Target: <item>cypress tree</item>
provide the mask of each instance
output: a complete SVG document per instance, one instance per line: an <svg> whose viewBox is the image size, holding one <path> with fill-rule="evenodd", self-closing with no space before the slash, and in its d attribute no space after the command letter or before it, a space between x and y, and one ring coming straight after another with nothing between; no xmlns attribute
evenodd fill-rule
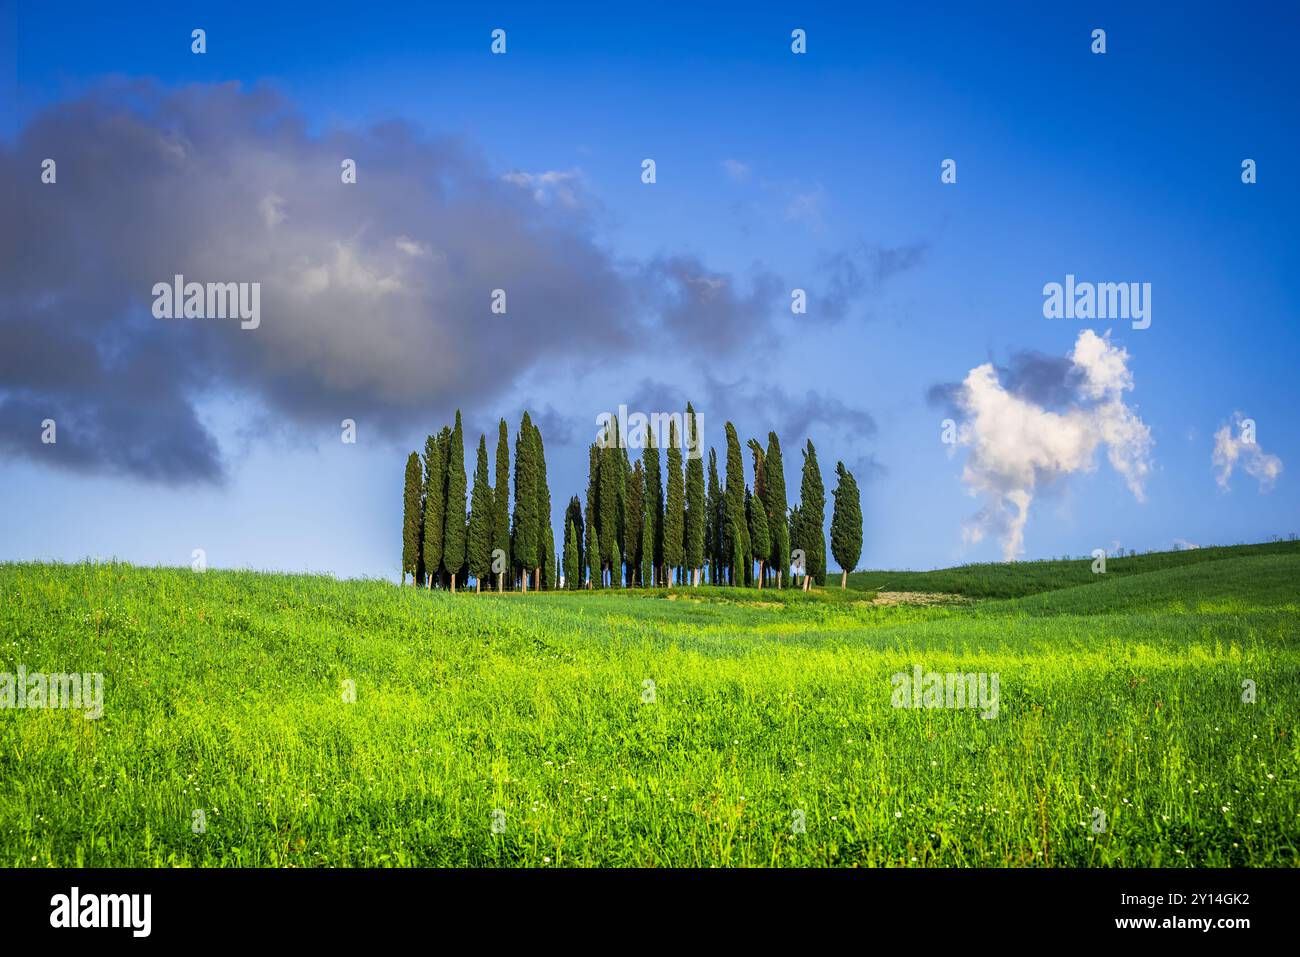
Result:
<svg viewBox="0 0 1300 957"><path fill-rule="evenodd" d="M532 423L529 414L525 410L516 437L515 460L515 502L512 549L514 560L522 570L523 591L527 591L528 579L539 555L540 541L537 526L538 473L535 461L535 446L532 434Z"/></svg>
<svg viewBox="0 0 1300 957"><path fill-rule="evenodd" d="M451 590L455 592L456 580L466 560L466 519L467 479L464 464L464 446L460 411L458 409L450 438L450 449L448 457L446 509L444 528L443 566L451 578Z"/></svg>
<svg viewBox="0 0 1300 957"><path fill-rule="evenodd" d="M438 543L437 552L438 564L430 570L439 587L443 587L443 560L445 549L445 523L447 480L450 456L452 430L450 426L443 426L437 437L439 472L435 480L439 493L437 497L435 507L437 519L437 529ZM430 521L426 517L426 525L431 525Z"/></svg>
<svg viewBox="0 0 1300 957"><path fill-rule="evenodd" d="M751 451L753 459L754 482L752 493L755 500L766 510L764 456L763 446L756 440L751 438L746 445ZM746 511L753 557L759 564L759 587L762 587L768 556L768 549L760 550L754 538L754 521ZM765 539L770 547L770 522L769 527L769 536ZM750 506L747 500L747 511Z"/></svg>
<svg viewBox="0 0 1300 957"><path fill-rule="evenodd" d="M731 571L731 582L733 586L744 585L746 557L750 552L745 511L745 487L743 459L736 430L730 421L725 426L727 447L726 460L726 485L725 490Z"/></svg>
<svg viewBox="0 0 1300 957"><path fill-rule="evenodd" d="M642 528L645 516L645 496L644 473L641 461L637 459L628 479L626 491L625 558L628 570L628 584L631 588L640 574Z"/></svg>
<svg viewBox="0 0 1300 957"><path fill-rule="evenodd" d="M710 583L717 586L723 561L722 552L722 535L724 508L724 498L722 494L718 476L716 450L711 448L709 452L709 479L706 504L706 555L710 568Z"/></svg>
<svg viewBox="0 0 1300 957"><path fill-rule="evenodd" d="M422 559L427 587L432 588L441 565L443 528L445 463L442 456L441 447L436 436L430 434L426 439L424 457L424 511L422 535Z"/></svg>
<svg viewBox="0 0 1300 957"><path fill-rule="evenodd" d="M616 563L621 559L618 537L618 515L621 466L618 455L617 440L617 420L613 420L607 430L604 446L599 452L598 516L602 566L609 571L609 587L616 587Z"/></svg>
<svg viewBox="0 0 1300 957"><path fill-rule="evenodd" d="M585 548L584 544L585 528L582 506L578 496L572 496L567 507L565 519L566 524L572 523L574 530L574 544L577 557L578 577L572 579L574 588L580 587L582 571L585 567Z"/></svg>
<svg viewBox="0 0 1300 957"><path fill-rule="evenodd" d="M624 587L624 578L625 556L636 549L628 543L626 530L628 525L627 511L628 503L627 477L630 472L628 456L625 448L616 448L611 460L616 476L616 533L617 549L612 571L611 585L616 582L620 587ZM627 574L627 580L630 584L631 575Z"/></svg>
<svg viewBox="0 0 1300 957"><path fill-rule="evenodd" d="M588 580L589 587L600 588L600 553L597 528L595 523L593 506L589 504L586 513L586 522L585 551L587 560Z"/></svg>
<svg viewBox="0 0 1300 957"><path fill-rule="evenodd" d="M502 417L499 421L495 463L495 472L496 484L494 491L493 550L500 550L505 558L501 566L503 570L497 574L497 591L503 591L505 574L503 569L511 569L510 553L511 547L509 497L509 484L510 476L508 430L506 421Z"/></svg>
<svg viewBox="0 0 1300 957"><path fill-rule="evenodd" d="M568 589L572 590L578 587L580 564L577 543L579 534L571 518L566 518L563 559L565 584Z"/></svg>
<svg viewBox="0 0 1300 957"><path fill-rule="evenodd" d="M761 498L756 494L748 495L747 502L750 535L753 553L758 562L758 575L757 579L758 589L762 589L764 566L766 558L770 553L770 539L765 506Z"/></svg>
<svg viewBox="0 0 1300 957"><path fill-rule="evenodd" d="M554 535L553 533L551 501L546 468L544 446L540 430L533 424L533 441L538 478L535 518L539 543L536 577L537 589L552 587L556 579Z"/></svg>
<svg viewBox="0 0 1300 957"><path fill-rule="evenodd" d="M692 585L698 586L704 561L706 527L704 474L702 452L702 440L692 405L688 402L686 418L685 543L685 563L690 570Z"/></svg>
<svg viewBox="0 0 1300 957"><path fill-rule="evenodd" d="M657 437L651 428L648 433L648 439L642 453L645 477L645 511L650 527L651 534L648 540L651 547L650 563L651 567L651 578L643 582L644 587L654 587L658 577L656 571L663 562L662 528L663 522L663 492L660 474L660 464Z"/></svg>
<svg viewBox="0 0 1300 957"><path fill-rule="evenodd" d="M669 442L666 456L667 464L667 487L663 537L664 549L665 583L671 587L673 580L673 569L680 567L684 560L684 532L685 528L684 497L681 444L675 421L669 420Z"/></svg>
<svg viewBox="0 0 1300 957"><path fill-rule="evenodd" d="M586 566L589 570L591 587L601 587L602 551L597 520L599 513L599 468L600 462L598 445L593 443L589 448L589 478L587 490L586 515Z"/></svg>
<svg viewBox="0 0 1300 957"><path fill-rule="evenodd" d="M836 465L837 485L833 493L834 502L831 526L831 551L842 571L841 584L842 589L847 588L847 576L855 567L860 557L862 544L862 519L859 490L853 475L840 461Z"/></svg>
<svg viewBox="0 0 1300 957"><path fill-rule="evenodd" d="M792 546L792 551L804 549L800 538L802 527L797 504L789 509L787 524L788 533ZM795 582L795 577L806 578L807 567L806 558L802 565L792 566L792 587L799 583ZM795 558L792 553L792 563ZM806 591L806 583L802 583L804 586Z"/></svg>
<svg viewBox="0 0 1300 957"><path fill-rule="evenodd" d="M412 576L412 584L418 584L417 577L420 565L421 531L421 469L419 455L414 451L409 454L405 472L404 491L402 571L402 581L405 585L405 575L409 572Z"/></svg>
<svg viewBox="0 0 1300 957"><path fill-rule="evenodd" d="M638 551L640 555L641 582L642 588L652 588L654 581L654 545L656 538L656 517L653 512L652 496L648 493L643 496L643 516L641 524L641 540Z"/></svg>
<svg viewBox="0 0 1300 957"><path fill-rule="evenodd" d="M825 493L813 443L808 440L804 456L799 513L800 519L799 542L804 551L808 574L817 585L824 585L825 569Z"/></svg>
<svg viewBox="0 0 1300 957"><path fill-rule="evenodd" d="M485 436L480 435L471 500L467 547L467 555L470 573L475 577L475 592L480 591L482 582L491 572L492 526L496 503L491 489Z"/></svg>
<svg viewBox="0 0 1300 957"><path fill-rule="evenodd" d="M770 563L776 571L778 588L790 566L791 537L787 519L788 513L787 495L779 439L775 431L770 431L768 438L767 452L764 458L764 490L771 543Z"/></svg>

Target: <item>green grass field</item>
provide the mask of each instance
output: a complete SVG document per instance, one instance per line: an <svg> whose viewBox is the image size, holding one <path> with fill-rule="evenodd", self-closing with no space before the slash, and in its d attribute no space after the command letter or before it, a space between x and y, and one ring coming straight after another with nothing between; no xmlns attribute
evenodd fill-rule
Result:
<svg viewBox="0 0 1300 957"><path fill-rule="evenodd" d="M1295 866L1300 835L1300 545L1285 543L1109 560L1106 576L1091 575L1087 561L984 566L930 573L860 573L855 588L958 593L982 600L925 606L873 604L871 591L786 593L715 589L475 597L318 577L101 565L0 564L0 672L103 672L104 717L93 721L72 710L0 710L0 863L9 866L331 865L562 866ZM985 721L976 710L893 708L891 674L924 670L996 673L1001 678L998 716ZM1242 702L1245 679L1257 685L1256 703ZM356 702L344 702L345 681L355 682Z"/></svg>

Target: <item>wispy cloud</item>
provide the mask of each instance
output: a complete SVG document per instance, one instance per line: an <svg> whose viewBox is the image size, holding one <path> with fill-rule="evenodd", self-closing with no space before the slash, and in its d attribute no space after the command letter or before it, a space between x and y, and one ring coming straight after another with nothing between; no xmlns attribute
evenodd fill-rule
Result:
<svg viewBox="0 0 1300 957"><path fill-rule="evenodd" d="M1217 484L1224 490L1230 490L1229 481L1234 470L1239 465L1249 475L1256 479L1260 493L1266 493L1272 490L1283 470L1282 460L1276 455L1265 453L1255 437L1254 421L1244 418L1240 412L1234 412L1232 425L1224 425L1216 431L1212 460Z"/></svg>

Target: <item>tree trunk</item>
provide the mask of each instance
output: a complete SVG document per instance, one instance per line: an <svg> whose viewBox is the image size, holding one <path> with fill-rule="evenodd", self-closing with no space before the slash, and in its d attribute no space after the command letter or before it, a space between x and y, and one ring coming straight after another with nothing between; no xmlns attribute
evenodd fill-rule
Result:
<svg viewBox="0 0 1300 957"><path fill-rule="evenodd" d="M842 590L846 589L847 585L847 571L842 571L842 585L841 583Z"/></svg>
<svg viewBox="0 0 1300 957"><path fill-rule="evenodd" d="M763 560L759 560L758 564L759 568L757 579L757 589L761 591L763 586L764 564Z"/></svg>
<svg viewBox="0 0 1300 957"><path fill-rule="evenodd" d="M480 588L481 582L476 576L475 583L475 592L476 594L480 593Z"/></svg>
<svg viewBox="0 0 1300 957"><path fill-rule="evenodd" d="M456 590L456 577L453 573L450 580L450 590L453 595Z"/></svg>

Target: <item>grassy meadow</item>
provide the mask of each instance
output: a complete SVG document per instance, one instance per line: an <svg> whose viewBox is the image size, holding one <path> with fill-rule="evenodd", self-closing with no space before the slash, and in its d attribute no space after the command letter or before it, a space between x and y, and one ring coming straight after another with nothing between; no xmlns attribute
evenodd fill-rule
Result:
<svg viewBox="0 0 1300 957"><path fill-rule="evenodd" d="M105 564L0 564L0 672L103 672L105 714L97 721L70 710L0 710L0 864L7 866L1295 866L1300 835L1300 545L1280 544L1109 559L1107 575L1092 575L1088 560L977 566L931 573L859 572L848 591L787 592L717 589L453 596L375 581ZM977 710L893 708L891 676L919 665L928 671L997 673L1000 679L998 716L986 721ZM968 598L927 604L885 601L885 592L938 592ZM1242 702L1244 680L1256 682L1257 701Z"/></svg>

